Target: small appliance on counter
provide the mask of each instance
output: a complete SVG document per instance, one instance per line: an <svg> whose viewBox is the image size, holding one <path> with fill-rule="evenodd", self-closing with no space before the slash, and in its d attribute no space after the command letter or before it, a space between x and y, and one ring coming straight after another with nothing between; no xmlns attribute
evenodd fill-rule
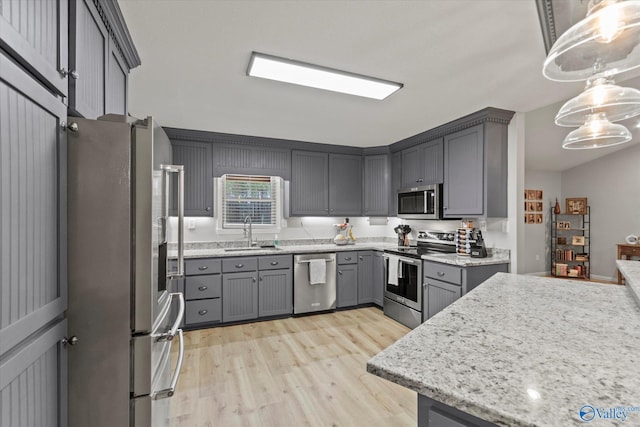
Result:
<svg viewBox="0 0 640 427"><path fill-rule="evenodd" d="M352 227L349 223L349 218L345 218L345 222L338 224L333 224L336 229L336 234L333 240L336 245L341 245L354 244L356 239L353 234Z"/></svg>
<svg viewBox="0 0 640 427"><path fill-rule="evenodd" d="M409 246L409 240L408 236L411 231L411 227L408 225L404 224L400 224L394 228L394 232L396 232L398 236L398 246Z"/></svg>
<svg viewBox="0 0 640 427"><path fill-rule="evenodd" d="M483 258L487 257L487 253L481 231L479 229L466 227L457 228L455 241L456 243L456 254L463 256L470 256L476 258Z"/></svg>

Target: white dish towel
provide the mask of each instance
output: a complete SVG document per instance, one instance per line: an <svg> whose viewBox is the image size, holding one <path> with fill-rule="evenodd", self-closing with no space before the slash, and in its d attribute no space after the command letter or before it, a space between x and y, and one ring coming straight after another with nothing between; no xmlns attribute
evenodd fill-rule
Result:
<svg viewBox="0 0 640 427"><path fill-rule="evenodd" d="M310 285L322 284L326 283L326 259L313 259L309 261L309 277Z"/></svg>
<svg viewBox="0 0 640 427"><path fill-rule="evenodd" d="M398 256L392 255L388 255L388 274L387 283L391 285L398 286L398 281L399 265L400 261Z"/></svg>

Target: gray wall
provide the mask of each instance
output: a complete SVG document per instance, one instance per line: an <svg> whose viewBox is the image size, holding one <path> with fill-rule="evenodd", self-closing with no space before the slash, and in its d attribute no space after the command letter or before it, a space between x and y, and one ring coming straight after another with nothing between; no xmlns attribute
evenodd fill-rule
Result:
<svg viewBox="0 0 640 427"><path fill-rule="evenodd" d="M635 145L568 170L562 172L562 197L561 206L565 197L587 197L591 210L591 221L592 251L591 274L597 278L613 280L616 275L615 261L617 254L616 244L624 241L625 236L632 234L640 235L640 145Z"/></svg>
<svg viewBox="0 0 640 427"><path fill-rule="evenodd" d="M561 172L554 172L526 170L525 175L525 189L543 190L543 217L544 219L542 224L524 224L524 254L522 255L524 264L524 274L537 274L544 275L549 273L550 269L550 209L555 203L556 197L562 206L564 202L561 193ZM524 194L519 196L520 204L524 204ZM518 219L523 222L523 218Z"/></svg>

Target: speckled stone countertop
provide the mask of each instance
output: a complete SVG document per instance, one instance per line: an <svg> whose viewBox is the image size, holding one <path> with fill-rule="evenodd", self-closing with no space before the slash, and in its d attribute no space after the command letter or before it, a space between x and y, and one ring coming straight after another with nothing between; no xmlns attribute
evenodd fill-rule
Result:
<svg viewBox="0 0 640 427"><path fill-rule="evenodd" d="M634 298L640 307L640 261L617 260L616 263L618 268L624 277L625 279L625 285L628 290Z"/></svg>
<svg viewBox="0 0 640 427"><path fill-rule="evenodd" d="M331 243L317 242L302 244L297 244L291 241L286 244L280 245L276 248L226 251L223 243L214 242L197 244L185 244L184 258L223 257L253 256L268 255L315 253L370 250L396 249L398 244L380 241L358 241L350 245L338 245ZM509 250L497 249L489 249L490 256L483 258L472 258L468 256L459 256L455 254L437 254L423 255L421 259L465 267L471 266L510 263ZM169 250L169 257L176 257L178 253L174 250Z"/></svg>
<svg viewBox="0 0 640 427"><path fill-rule="evenodd" d="M371 359L366 366L369 372L480 418L504 426L567 426L584 424L579 417L579 410L584 404L599 408L640 406L640 309L625 287L540 277L498 273L475 289ZM598 420L600 425L640 425L640 412L631 412L625 422L613 420Z"/></svg>

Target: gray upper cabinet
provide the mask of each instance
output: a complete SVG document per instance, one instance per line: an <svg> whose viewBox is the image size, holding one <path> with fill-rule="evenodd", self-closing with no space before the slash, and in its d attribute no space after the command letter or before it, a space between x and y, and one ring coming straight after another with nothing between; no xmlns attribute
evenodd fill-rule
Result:
<svg viewBox="0 0 640 427"><path fill-rule="evenodd" d="M70 37L69 66L73 73L69 81L69 107L85 118L97 118L105 113L105 96L106 64L108 60L109 35L93 2L86 0L71 0L70 9L70 22L71 28Z"/></svg>
<svg viewBox="0 0 640 427"><path fill-rule="evenodd" d="M221 176L225 174L241 174L275 176L279 176L284 179L289 180L291 176L291 150L259 146L247 144L242 144L220 143L216 141L212 146L213 154L213 176Z"/></svg>
<svg viewBox="0 0 640 427"><path fill-rule="evenodd" d="M443 188L443 217L481 216L494 217L507 217L507 125L488 122L445 136L444 141L444 172L445 176Z"/></svg>
<svg viewBox="0 0 640 427"><path fill-rule="evenodd" d="M329 160L329 155L325 153L292 150L292 173L290 191L291 214L300 216L305 215L310 215L325 216L329 214L329 188L328 184L329 170L328 164Z"/></svg>
<svg viewBox="0 0 640 427"><path fill-rule="evenodd" d="M107 73L105 99L106 104L105 109L106 114L112 113L126 115L128 110L127 105L128 79L129 70L124 60L116 47L115 43L110 43L107 64Z"/></svg>
<svg viewBox="0 0 640 427"><path fill-rule="evenodd" d="M385 154L381 155L375 155L365 156L364 161L364 171L363 192L364 199L363 214L366 216L387 216L389 212L390 175L389 170L389 156Z"/></svg>
<svg viewBox="0 0 640 427"><path fill-rule="evenodd" d="M184 165L185 183L185 193L184 197L185 209L184 216L213 216L214 212L213 195L213 188L211 144L205 143L178 141L172 141L173 157L173 163L179 165ZM176 207L176 192L172 191L174 203L172 209L175 213Z"/></svg>
<svg viewBox="0 0 640 427"><path fill-rule="evenodd" d="M396 152L391 155L391 190L389 200L389 216L397 216L397 194L402 188L402 152Z"/></svg>
<svg viewBox="0 0 640 427"><path fill-rule="evenodd" d="M337 154L329 154L329 213L331 216L342 215L362 215L362 157L357 155Z"/></svg>
<svg viewBox="0 0 640 427"><path fill-rule="evenodd" d="M443 141L441 137L406 149L401 151L402 161L402 188L407 188L430 184L438 184L443 182Z"/></svg>
<svg viewBox="0 0 640 427"><path fill-rule="evenodd" d="M67 96L67 79L66 74L68 58L67 54L68 38L68 0L48 1L33 0L35 1L0 1L0 47L4 48L32 73L36 76L55 92L63 96Z"/></svg>

